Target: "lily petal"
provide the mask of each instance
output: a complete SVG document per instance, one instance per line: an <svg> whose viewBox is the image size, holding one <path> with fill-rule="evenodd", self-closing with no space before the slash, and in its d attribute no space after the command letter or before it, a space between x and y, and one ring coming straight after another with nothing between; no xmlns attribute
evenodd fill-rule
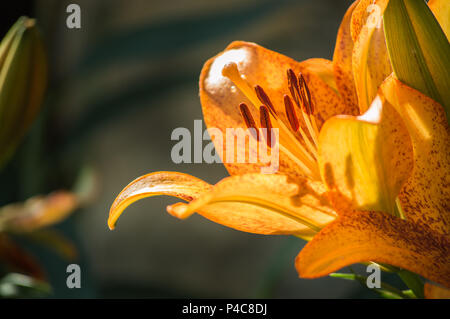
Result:
<svg viewBox="0 0 450 319"><path fill-rule="evenodd" d="M431 231L428 227L420 225L392 216L378 212L355 212L351 214L345 214L329 225L318 234L302 250L296 258L296 268L302 278L315 278L323 276L351 264L370 261L389 264L414 272L443 285L450 287L450 242L447 236Z"/></svg>
<svg viewBox="0 0 450 319"><path fill-rule="evenodd" d="M272 174L247 174L245 175L232 176L224 179L214 186L210 192L205 193L197 199L188 204L179 203L168 207L169 213L181 218L186 218L195 212L217 223L242 231L260 234L292 234L309 239L323 227L332 221L336 216L327 199L325 189L320 182L312 182L305 179L295 182L288 180L287 176Z"/></svg>
<svg viewBox="0 0 450 319"><path fill-rule="evenodd" d="M425 283L424 288L424 294L426 299L450 299L450 289L448 289L435 285L429 283Z"/></svg>
<svg viewBox="0 0 450 319"><path fill-rule="evenodd" d="M338 31L334 53L333 58L333 66L335 79L339 92L346 104L357 106L358 102L354 80L352 66L353 39L351 38L350 24L353 12L359 1L355 1L348 9L342 21Z"/></svg>
<svg viewBox="0 0 450 319"><path fill-rule="evenodd" d="M356 5L353 11L350 23L350 27L351 35L353 42L356 42L363 28L370 16L374 19L375 17L370 15L374 13L369 6L374 5L380 6L379 7L381 15L386 7L389 0L358 0L352 5Z"/></svg>
<svg viewBox="0 0 450 319"><path fill-rule="evenodd" d="M378 0L373 3L370 1L360 1L352 16L352 23L359 19L359 23L354 23L352 32L359 34L354 41L354 47L352 57L353 67L353 71L360 112L363 113L367 110L377 93L379 85L383 82L385 78L391 74L392 70L387 49L382 22L382 15L386 7L388 1L384 0Z"/></svg>
<svg viewBox="0 0 450 319"><path fill-rule="evenodd" d="M428 5L438 21L448 40L449 38L450 40L450 21L449 17L450 15L450 2L446 0L429 0Z"/></svg>
<svg viewBox="0 0 450 319"><path fill-rule="evenodd" d="M378 96L374 101L370 109L363 115L358 117L344 116L337 116L327 121L322 128L319 137L319 165L322 177L330 192L330 197L338 211L347 211L352 209L382 211L395 215L395 198L399 193L402 186L410 175L412 168L412 147L408 132L399 115L392 106L385 102L382 96Z"/></svg>
<svg viewBox="0 0 450 319"><path fill-rule="evenodd" d="M425 95L414 89L409 87L393 77L389 77L381 88L387 100L400 114L410 134L414 153L414 168L410 177L404 186L399 196L405 216L415 222L427 225L433 229L447 235L450 233L450 208L449 204L450 194L450 131L445 112L441 105Z"/></svg>
<svg viewBox="0 0 450 319"><path fill-rule="evenodd" d="M73 193L66 191L56 191L46 196L36 196L29 199L23 203L18 203L10 204L0 208L0 229L3 230L20 233L33 231L59 222L64 219L78 207L78 201L76 197Z"/></svg>
<svg viewBox="0 0 450 319"><path fill-rule="evenodd" d="M138 200L149 197L160 195L167 195L177 197L187 201L190 201L196 198L201 194L211 189L211 185L191 175L175 172L162 171L152 173L139 177L126 186L117 196L110 209L108 221L108 225L110 229L114 229L118 218L127 207Z"/></svg>
<svg viewBox="0 0 450 319"><path fill-rule="evenodd" d="M252 98L253 103L227 78L222 75L222 71L225 65L233 62L237 65L240 75L248 82L250 89L256 85L261 86L269 97L277 113L288 124L283 99L284 94L289 94L288 83L286 71L291 68L296 74L302 72L313 97L318 127L330 116L338 114L353 114L352 107L345 105L335 89L331 62L323 59L313 59L299 63L281 54L271 51L253 43L243 42L233 42L221 53L207 61L202 70L200 78L200 95L204 118L207 128L218 128L221 132L225 132L227 128L247 128L239 111L239 105L243 102L250 106L250 110L254 118L259 118L258 112L260 104L257 99L256 95ZM251 172L260 172L260 165L256 163L224 163L230 174L239 174ZM295 164L283 155L280 159L280 171L292 177L299 177ZM227 143L212 136L217 151L222 158ZM253 148L245 152L257 152ZM280 139L283 140L283 135L280 131ZM276 123L272 123L273 127L277 127Z"/></svg>

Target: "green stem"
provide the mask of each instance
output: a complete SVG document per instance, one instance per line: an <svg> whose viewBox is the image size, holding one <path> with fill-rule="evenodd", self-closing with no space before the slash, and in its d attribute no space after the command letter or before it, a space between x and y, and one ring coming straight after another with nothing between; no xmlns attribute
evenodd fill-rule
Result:
<svg viewBox="0 0 450 319"><path fill-rule="evenodd" d="M381 282L380 284L380 288L376 288L370 289L376 292L381 294L382 296L386 296L385 292L389 292L390 298L394 297L402 299L410 299L411 297L400 290L388 284ZM331 273L330 276L331 277L349 280L354 280L360 283L363 287L368 288L366 284L367 278L366 276L358 275L350 268L353 273L352 274L346 273Z"/></svg>

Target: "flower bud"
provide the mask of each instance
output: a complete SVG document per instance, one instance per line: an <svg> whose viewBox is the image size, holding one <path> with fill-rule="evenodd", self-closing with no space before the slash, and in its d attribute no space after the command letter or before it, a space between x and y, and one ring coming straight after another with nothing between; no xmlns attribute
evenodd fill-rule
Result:
<svg viewBox="0 0 450 319"><path fill-rule="evenodd" d="M10 159L18 145L30 127L33 121L39 112L43 99L47 81L47 61L42 38L34 20L26 17L21 17L8 32L0 44L0 169Z"/></svg>

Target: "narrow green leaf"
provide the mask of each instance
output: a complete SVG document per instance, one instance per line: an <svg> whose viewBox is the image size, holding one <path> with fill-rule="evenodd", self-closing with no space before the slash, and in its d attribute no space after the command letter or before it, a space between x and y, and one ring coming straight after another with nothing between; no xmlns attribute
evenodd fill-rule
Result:
<svg viewBox="0 0 450 319"><path fill-rule="evenodd" d="M379 294L384 298L391 299L398 299L413 298L414 294L408 294L388 284L381 282L381 288L376 288L370 289ZM359 282L363 287L368 288L366 283L367 279L367 276L357 275L352 269L352 273L330 273L329 276L334 278L338 278L346 280L353 280Z"/></svg>
<svg viewBox="0 0 450 319"><path fill-rule="evenodd" d="M424 298L424 285L422 281L419 276L406 270L399 270L398 275L402 280L412 291L417 298Z"/></svg>
<svg viewBox="0 0 450 319"><path fill-rule="evenodd" d="M395 75L401 81L427 95L443 105L446 111L448 120L450 117L450 45L441 27L424 0L390 0L384 14L384 28L388 51Z"/></svg>

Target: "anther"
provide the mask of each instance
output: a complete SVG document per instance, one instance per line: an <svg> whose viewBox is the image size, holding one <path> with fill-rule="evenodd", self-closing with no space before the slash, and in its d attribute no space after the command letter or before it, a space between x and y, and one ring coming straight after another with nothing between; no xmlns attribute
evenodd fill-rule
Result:
<svg viewBox="0 0 450 319"><path fill-rule="evenodd" d="M291 127L294 132L297 132L299 128L299 122L296 114L291 100L289 96L288 95L284 95L284 101L286 114Z"/></svg>
<svg viewBox="0 0 450 319"><path fill-rule="evenodd" d="M294 72L292 69L288 69L287 71L288 87L290 91L292 97L297 105L300 105L299 102L300 95L297 77L296 77Z"/></svg>
<svg viewBox="0 0 450 319"><path fill-rule="evenodd" d="M266 129L266 132L265 136L266 142L269 147L272 147L271 132L272 134L272 124L271 122L268 108L266 106L262 105L261 107L260 105L260 119L261 127Z"/></svg>
<svg viewBox="0 0 450 319"><path fill-rule="evenodd" d="M262 103L268 107L270 112L271 112L272 116L276 117L276 112L274 107L270 99L261 86L257 85L256 85L254 89L258 98L261 102Z"/></svg>
<svg viewBox="0 0 450 319"><path fill-rule="evenodd" d="M253 130L255 131L252 130L252 135L257 141L258 139L258 129L251 113L248 107L245 103L241 103L239 106L241 114L243 118L248 129L255 129Z"/></svg>
<svg viewBox="0 0 450 319"><path fill-rule="evenodd" d="M301 90L303 104L305 105L304 109L307 109L306 114L310 115L314 113L314 110L310 92L302 73L299 73L299 78L300 92Z"/></svg>
<svg viewBox="0 0 450 319"><path fill-rule="evenodd" d="M256 124L252 116L248 107L245 103L242 103L239 105L241 114L246 124L247 128L255 128L256 130Z"/></svg>

